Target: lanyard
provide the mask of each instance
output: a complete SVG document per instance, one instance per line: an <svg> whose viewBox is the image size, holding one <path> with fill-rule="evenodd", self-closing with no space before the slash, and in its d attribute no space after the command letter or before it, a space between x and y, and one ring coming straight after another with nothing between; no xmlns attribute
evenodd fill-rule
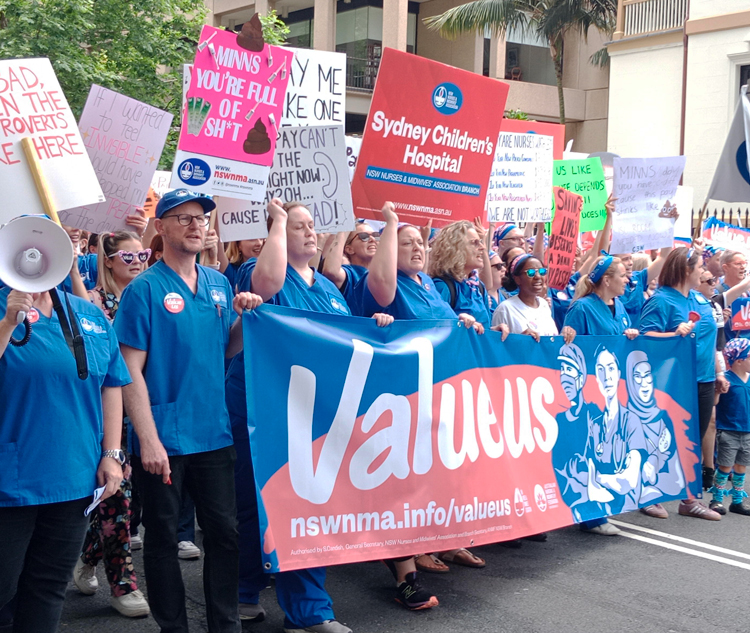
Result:
<svg viewBox="0 0 750 633"><path fill-rule="evenodd" d="M72 316L69 321L58 296L57 289L53 288L50 292L54 310L57 314L66 342L74 357L76 362L78 377L82 380L86 380L89 374L83 337L80 333L75 315L71 307L67 293L63 291L65 298L68 314Z"/></svg>

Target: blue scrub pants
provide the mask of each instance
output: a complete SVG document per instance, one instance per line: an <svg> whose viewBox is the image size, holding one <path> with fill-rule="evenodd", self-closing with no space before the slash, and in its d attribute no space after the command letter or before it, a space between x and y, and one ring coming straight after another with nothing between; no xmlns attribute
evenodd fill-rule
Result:
<svg viewBox="0 0 750 633"><path fill-rule="evenodd" d="M258 604L260 591L268 585L268 578L264 571L262 557L258 507L246 418L245 414L237 416L230 406L229 411L237 456L235 467L235 483L240 552L239 589L239 603L244 604ZM291 629L312 626L334 618L331 599L325 588L326 569L323 567L275 573L277 600L285 615L284 627Z"/></svg>

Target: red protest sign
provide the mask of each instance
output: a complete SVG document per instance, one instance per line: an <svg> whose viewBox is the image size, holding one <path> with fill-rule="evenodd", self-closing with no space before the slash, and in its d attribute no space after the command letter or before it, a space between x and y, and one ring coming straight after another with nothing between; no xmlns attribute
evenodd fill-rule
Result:
<svg viewBox="0 0 750 633"><path fill-rule="evenodd" d="M503 118L501 122L500 131L523 134L534 133L553 137L553 156L554 160L562 160L565 144L565 126L560 124L512 119Z"/></svg>
<svg viewBox="0 0 750 633"><path fill-rule="evenodd" d="M431 218L436 228L457 220L483 216L488 183L500 127L498 113L503 111L508 93L507 84L414 55L386 48L382 58L352 186L355 217L382 219L379 209L387 199L393 202L402 221L423 225Z"/></svg>
<svg viewBox="0 0 750 633"><path fill-rule="evenodd" d="M548 280L548 287L559 290L564 289L567 285L573 270L580 218L580 214L583 204L583 197L560 187L554 187L556 213L552 223L552 228L547 252L549 272Z"/></svg>

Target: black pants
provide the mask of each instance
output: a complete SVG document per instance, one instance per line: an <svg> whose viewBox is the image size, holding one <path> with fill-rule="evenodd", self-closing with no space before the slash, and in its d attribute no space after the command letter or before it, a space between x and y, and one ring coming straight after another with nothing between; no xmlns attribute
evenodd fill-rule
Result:
<svg viewBox="0 0 750 633"><path fill-rule="evenodd" d="M700 435L700 440L702 441L708 429L713 410L715 398L715 382L698 383L698 411Z"/></svg>
<svg viewBox="0 0 750 633"><path fill-rule="evenodd" d="M143 524L145 528L144 545L144 569L152 615L163 633L187 633L188 629L184 587L178 558L177 535L183 487L187 490L195 503L198 519L203 530L205 555L203 571L203 580L209 633L239 633L241 629L238 612L238 564L239 556L234 477L235 451L233 445L215 451L170 457L171 485L164 484L160 475L154 475L145 471L138 456L132 458L134 474L141 496Z"/></svg>
<svg viewBox="0 0 750 633"><path fill-rule="evenodd" d="M91 498L44 505L0 508L0 609L16 597L13 633L53 633L57 631L67 586L80 553L89 520L83 513Z"/></svg>

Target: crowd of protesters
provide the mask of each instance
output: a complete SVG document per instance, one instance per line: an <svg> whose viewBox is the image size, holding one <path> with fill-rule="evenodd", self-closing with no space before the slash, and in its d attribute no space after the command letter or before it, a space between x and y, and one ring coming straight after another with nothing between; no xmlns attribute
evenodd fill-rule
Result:
<svg viewBox="0 0 750 633"><path fill-rule="evenodd" d="M583 401L580 378L586 374L585 361L572 343L577 336L696 336L696 375L704 486L714 494L709 507L695 498L679 502L679 515L717 521L728 511L750 516L743 502L745 469L750 461L750 331L735 331L730 326L732 302L750 291L744 254L705 247L700 238L689 248L665 248L653 253L609 255L610 217L590 249L579 249L565 290L548 289L545 225L483 225L482 221L457 221L439 230L400 223L391 203L384 204L381 223L358 222L353 232L317 236L310 211L301 202L273 200L268 204L268 238L225 243L208 224L214 201L181 188L163 195L150 222L139 212L127 218L131 229L97 235L66 227L78 257L60 293L27 294L0 287L0 484L0 623L19 633L56 632L69 579L86 596L97 592L96 565L102 560L114 608L125 617L152 616L163 632L187 631L185 593L179 560L200 557L194 534L195 516L203 533L203 581L208 631L238 633L241 620L262 621L261 593L268 583L261 556L259 515L248 434L243 345L240 314L265 302L315 312L372 318L385 329L396 319L454 319L479 336L496 329L502 342L510 335L563 336L561 382L571 405L566 424L590 445L591 407ZM636 489L661 494L658 475L675 453L655 448L664 442L665 423L655 407L650 365L644 355L627 368L629 407L617 406L618 367L602 422L603 434L590 470L605 489L617 474L622 512L638 509ZM276 573L275 586L286 632L347 633L350 629L335 619L332 599L325 587L325 567ZM452 565L485 567L484 559L465 548L384 560L393 577L396 600L409 610L437 607L439 598L422 585L419 572L446 573ZM606 427L628 427L627 460L618 466ZM585 533L615 537L620 530L604 518L577 521ZM26 347L13 346L19 311L27 314L34 331ZM141 547L148 599L140 589L131 553ZM89 517L83 515L95 482L104 488L102 500ZM70 341L79 336L85 341L85 377ZM657 502L640 510L653 518L668 518L666 509ZM604 349L599 355L604 365L612 355ZM545 541L546 533L527 538Z"/></svg>

